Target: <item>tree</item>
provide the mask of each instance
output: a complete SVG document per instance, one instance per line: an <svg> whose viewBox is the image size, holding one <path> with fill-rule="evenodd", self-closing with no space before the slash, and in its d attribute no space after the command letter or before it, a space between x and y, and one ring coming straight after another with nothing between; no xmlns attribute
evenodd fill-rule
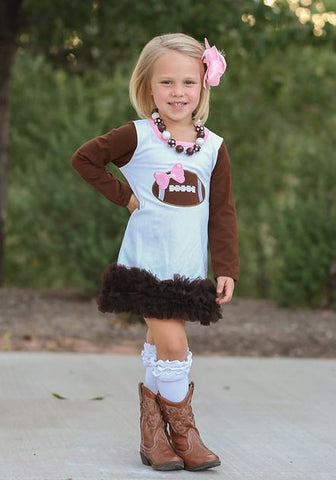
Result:
<svg viewBox="0 0 336 480"><path fill-rule="evenodd" d="M283 72L286 68L286 53L279 56L280 60L272 69L274 74L270 77L268 67L277 52L286 52L290 44L299 49L307 44L318 47L333 43L335 37L327 18L322 19L325 26L323 35L315 35L312 18L319 18L322 1L313 0L309 8L314 15L309 17L306 8L299 8L299 2L283 0L209 0L206 7L202 0L170 0L150 0L143 2L104 0L58 0L54 3L41 0L2 1L1 7L4 13L1 17L1 45L7 45L1 51L1 63L7 66L7 75L0 73L6 87L2 89L1 104L7 114L0 113L1 145L1 220L0 285L3 280L2 267L5 223L8 158L7 154L8 134L8 86L10 69L17 44L21 51L41 54L57 73L64 69L72 74L79 73L85 83L90 74L98 78L97 71L110 75L121 70L130 70L133 59L142 47L152 36L167 32L182 31L201 40L207 35L211 44L215 42L227 52L230 72L226 85L234 94L237 90L246 95L246 106L241 102L241 93L237 102L230 103L230 91L213 92L213 105L217 105L218 115L213 110L210 128L230 133L228 140L240 159L243 168L243 158L248 158L251 142L255 145L256 129L251 128L251 124L260 124L260 119L252 115L261 111L258 106L262 100L270 106L277 92L281 92ZM260 144L267 143L269 122L265 122L265 134L263 140L260 127L257 132ZM264 169L268 184L273 188L274 184L273 177ZM246 132L251 132L251 141L241 142L242 136L248 137ZM260 250L260 264L264 255L258 242L253 246ZM266 214L255 199L258 206L260 219ZM246 203L246 188L242 187L242 197ZM245 215L250 215L252 202L250 202ZM251 115L245 115L250 105ZM236 134L232 125L239 126ZM229 115L221 115L223 111L229 111ZM13 48L8 48L8 37ZM259 283L264 284L264 275ZM127 82L125 74L122 81Z"/></svg>
<svg viewBox="0 0 336 480"><path fill-rule="evenodd" d="M8 172L8 149L9 127L9 97L10 77L13 60L17 46L16 39L18 28L18 21L22 0L5 0L1 3L0 20L0 286L3 281L3 269L6 219L7 211L7 194Z"/></svg>

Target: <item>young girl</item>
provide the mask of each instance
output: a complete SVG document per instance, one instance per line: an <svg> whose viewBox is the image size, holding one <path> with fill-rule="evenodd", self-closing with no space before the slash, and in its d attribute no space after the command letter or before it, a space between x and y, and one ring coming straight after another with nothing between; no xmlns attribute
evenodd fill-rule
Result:
<svg viewBox="0 0 336 480"><path fill-rule="evenodd" d="M168 34L153 38L144 48L133 71L130 83L130 99L141 120L134 121L87 142L76 151L72 158L72 165L82 177L115 204L127 208L131 214L124 236L117 263L110 265L105 272L102 292L98 302L100 310L104 312L128 311L143 316L149 329L141 358L146 368L144 384L139 383L141 440L140 455L143 463L157 470L204 470L220 465L220 459L204 445L196 428L191 406L194 385L187 380L192 361L185 329L185 320L197 321L204 325L217 321L220 316L220 305L230 301L239 272L236 219L230 172L230 164L224 140L203 126L208 117L210 86L217 86L226 66L223 56L206 42L206 49L196 40L183 34ZM207 250L208 240L217 289L207 277ZM127 183L118 179L105 169L108 162L116 164L127 179Z"/></svg>

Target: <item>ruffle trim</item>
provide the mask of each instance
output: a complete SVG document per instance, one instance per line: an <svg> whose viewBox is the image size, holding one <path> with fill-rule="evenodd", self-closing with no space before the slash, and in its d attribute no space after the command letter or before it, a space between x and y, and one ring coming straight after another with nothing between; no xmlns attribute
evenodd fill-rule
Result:
<svg viewBox="0 0 336 480"><path fill-rule="evenodd" d="M179 380L182 377L188 375L192 364L192 353L189 349L187 352L187 357L185 361L173 360L159 360L154 364L152 368L152 375L162 381L166 381L166 382Z"/></svg>
<svg viewBox="0 0 336 480"><path fill-rule="evenodd" d="M147 270L134 267L129 268L125 266L113 263L104 271L102 289L98 301L98 307L101 312L119 313L128 312L147 318L170 319L174 318L196 322L206 325L216 322L221 318L220 307L216 302L216 288L209 279L196 279L192 280L176 274L173 279L161 280Z"/></svg>
<svg viewBox="0 0 336 480"><path fill-rule="evenodd" d="M143 364L147 367L152 367L155 363L157 360L157 354L155 345L150 344L146 342L145 344L144 342L144 348L141 353Z"/></svg>

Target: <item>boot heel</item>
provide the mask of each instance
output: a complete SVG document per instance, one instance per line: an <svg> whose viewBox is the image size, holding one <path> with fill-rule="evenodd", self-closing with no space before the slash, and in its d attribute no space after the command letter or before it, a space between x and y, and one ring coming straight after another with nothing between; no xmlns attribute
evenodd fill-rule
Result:
<svg viewBox="0 0 336 480"><path fill-rule="evenodd" d="M140 451L140 455L142 463L147 466L151 466L151 464L147 457L141 452Z"/></svg>

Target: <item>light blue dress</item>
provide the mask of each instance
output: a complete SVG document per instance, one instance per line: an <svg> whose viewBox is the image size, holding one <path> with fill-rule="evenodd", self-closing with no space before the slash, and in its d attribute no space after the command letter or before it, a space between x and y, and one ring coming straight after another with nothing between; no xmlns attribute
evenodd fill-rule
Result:
<svg viewBox="0 0 336 480"><path fill-rule="evenodd" d="M137 147L131 160L120 169L140 203L140 208L134 211L130 217L124 236L118 258L118 263L130 267L144 268L154 274L161 280L171 279L177 274L193 279L207 277L207 255L210 181L212 172L216 164L219 149L223 139L207 129L204 143L200 151L189 156L184 153L179 154L162 139L154 123L149 119L135 121L137 136ZM190 147L191 143L177 142Z"/></svg>

